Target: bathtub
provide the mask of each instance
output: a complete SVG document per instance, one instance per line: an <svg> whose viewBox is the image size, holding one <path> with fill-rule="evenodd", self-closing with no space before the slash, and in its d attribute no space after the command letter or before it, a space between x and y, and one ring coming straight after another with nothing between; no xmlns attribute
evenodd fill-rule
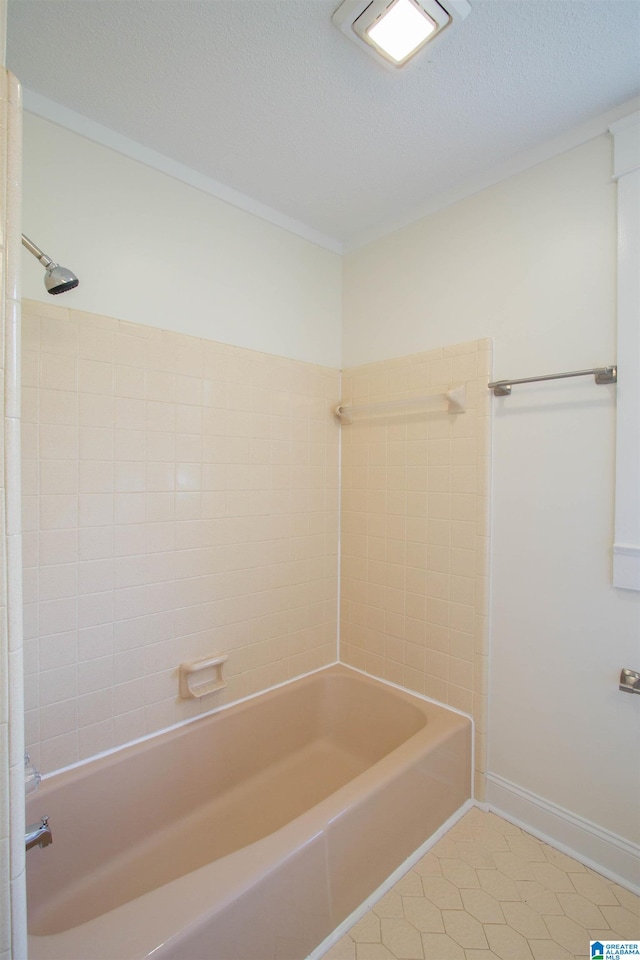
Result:
<svg viewBox="0 0 640 960"><path fill-rule="evenodd" d="M27 853L29 960L294 960L302 960L471 795L471 724L467 718L338 664L135 745L48 778L28 801L28 823L48 814L55 842Z"/></svg>

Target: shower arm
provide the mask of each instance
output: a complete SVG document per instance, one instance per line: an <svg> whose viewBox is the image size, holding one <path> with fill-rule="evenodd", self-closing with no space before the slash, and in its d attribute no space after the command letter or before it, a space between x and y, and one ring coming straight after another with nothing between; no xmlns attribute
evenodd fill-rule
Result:
<svg viewBox="0 0 640 960"><path fill-rule="evenodd" d="M27 237L22 233L22 243L31 254L39 260L44 267L47 268L55 262L45 254Z"/></svg>
<svg viewBox="0 0 640 960"><path fill-rule="evenodd" d="M55 295L74 289L80 284L76 275L69 269L55 262L50 258L26 236L22 234L22 243L26 248L45 268L45 277L44 282L48 293Z"/></svg>

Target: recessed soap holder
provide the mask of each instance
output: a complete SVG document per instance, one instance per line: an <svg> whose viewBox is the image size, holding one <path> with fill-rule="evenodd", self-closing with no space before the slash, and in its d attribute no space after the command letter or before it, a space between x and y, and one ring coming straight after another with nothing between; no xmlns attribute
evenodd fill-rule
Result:
<svg viewBox="0 0 640 960"><path fill-rule="evenodd" d="M200 698L221 689L227 685L223 675L223 667L228 659L227 655L203 658L181 663L179 670L179 689L181 698Z"/></svg>

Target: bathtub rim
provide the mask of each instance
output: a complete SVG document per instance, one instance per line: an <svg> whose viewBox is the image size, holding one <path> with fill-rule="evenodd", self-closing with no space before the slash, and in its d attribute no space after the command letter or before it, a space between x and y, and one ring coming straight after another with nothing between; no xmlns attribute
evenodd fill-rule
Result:
<svg viewBox="0 0 640 960"><path fill-rule="evenodd" d="M475 772L475 744L476 724L473 715L436 699L336 659L328 664L278 683L246 696L214 707L209 710L115 746L41 775L41 782L44 783L55 776L72 771L135 746L176 731L229 709L248 702L307 678L324 672L336 667L340 667L408 695L463 717L471 722L471 770ZM475 798L473 777L472 776L471 799Z"/></svg>

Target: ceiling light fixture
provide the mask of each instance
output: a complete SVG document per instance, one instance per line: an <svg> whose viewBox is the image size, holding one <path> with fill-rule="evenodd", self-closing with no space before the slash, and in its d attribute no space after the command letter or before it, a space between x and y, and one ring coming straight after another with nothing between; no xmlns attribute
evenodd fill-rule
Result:
<svg viewBox="0 0 640 960"><path fill-rule="evenodd" d="M463 20L471 10L468 0L446 0L442 3L435 0L345 0L332 16L333 23L347 36L372 55L395 67L404 66L424 45L457 20Z"/></svg>

